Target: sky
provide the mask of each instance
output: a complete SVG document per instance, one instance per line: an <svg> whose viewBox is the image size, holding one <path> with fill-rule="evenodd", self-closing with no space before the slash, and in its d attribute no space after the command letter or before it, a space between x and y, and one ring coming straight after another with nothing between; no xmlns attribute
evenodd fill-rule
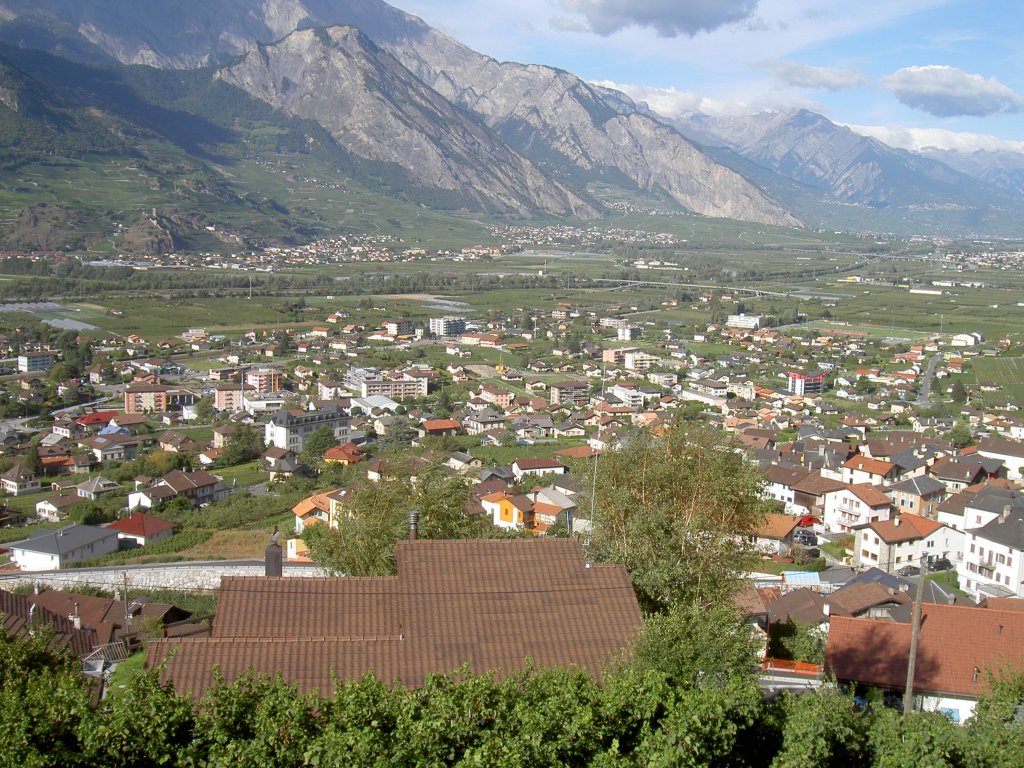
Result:
<svg viewBox="0 0 1024 768"><path fill-rule="evenodd" d="M390 0L394 4L472 48L500 60L553 66L572 72L585 80L621 90L670 117L693 109L716 115L807 108L895 146L917 149L927 146L964 150L1005 148L1024 152L1024 4L1017 0L654 0Z"/></svg>

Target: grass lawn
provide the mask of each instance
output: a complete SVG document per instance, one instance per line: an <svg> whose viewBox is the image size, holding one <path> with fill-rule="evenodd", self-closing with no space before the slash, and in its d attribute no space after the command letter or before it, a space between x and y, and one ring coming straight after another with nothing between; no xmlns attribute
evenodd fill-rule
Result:
<svg viewBox="0 0 1024 768"><path fill-rule="evenodd" d="M848 537L844 537L833 542L827 542L820 545L820 549L826 552L834 558L841 561L847 556L847 545L852 542L848 542Z"/></svg>
<svg viewBox="0 0 1024 768"><path fill-rule="evenodd" d="M794 563L787 563L777 562L770 560L764 560L758 563L754 570L757 572L776 575L782 575L783 572L790 571L821 572L826 566L823 558L819 558L810 563L803 565L798 565Z"/></svg>
<svg viewBox="0 0 1024 768"><path fill-rule="evenodd" d="M214 469L213 473L221 477L227 486L235 486L246 487L257 484L268 479L267 473L260 469L258 460L229 467Z"/></svg>
<svg viewBox="0 0 1024 768"><path fill-rule="evenodd" d="M947 588L952 590L965 597L970 597L959 588L959 578L956 570L950 570L946 571L929 573L926 578L929 581L934 581Z"/></svg>
<svg viewBox="0 0 1024 768"><path fill-rule="evenodd" d="M128 684L136 677L143 672L146 656L144 650L134 654L127 659L118 663L111 674L107 696L113 698L123 694Z"/></svg>

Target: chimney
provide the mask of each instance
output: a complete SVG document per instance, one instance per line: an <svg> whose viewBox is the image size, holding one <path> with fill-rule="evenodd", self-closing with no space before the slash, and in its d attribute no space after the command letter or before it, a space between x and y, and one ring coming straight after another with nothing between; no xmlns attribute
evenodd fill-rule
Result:
<svg viewBox="0 0 1024 768"><path fill-rule="evenodd" d="M826 603L823 604L822 611L824 615L826 618L830 617L830 604L826 602Z"/></svg>
<svg viewBox="0 0 1024 768"><path fill-rule="evenodd" d="M900 518L901 517L897 516L893 518L893 521L894 527L899 527L900 523Z"/></svg>
<svg viewBox="0 0 1024 768"><path fill-rule="evenodd" d="M1006 521L1010 514L1012 510L1012 506L1008 504L1003 507L1002 512L999 517L999 520L1001 523Z"/></svg>
<svg viewBox="0 0 1024 768"><path fill-rule="evenodd" d="M409 540L413 541L417 540L418 526L420 514L419 510L413 509L408 512Z"/></svg>
<svg viewBox="0 0 1024 768"><path fill-rule="evenodd" d="M79 611L79 603L75 601L74 605L74 609L73 613L69 615L69 619L72 623L75 629L81 629L81 621Z"/></svg>
<svg viewBox="0 0 1024 768"><path fill-rule="evenodd" d="M279 533L276 525L274 531L265 549L265 577L281 577L283 574L283 554L282 549L278 541Z"/></svg>

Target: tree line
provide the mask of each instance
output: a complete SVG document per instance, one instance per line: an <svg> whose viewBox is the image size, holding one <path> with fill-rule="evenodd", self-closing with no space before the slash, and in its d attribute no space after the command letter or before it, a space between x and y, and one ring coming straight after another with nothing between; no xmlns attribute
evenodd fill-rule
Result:
<svg viewBox="0 0 1024 768"><path fill-rule="evenodd" d="M993 768L1024 764L1024 729L1014 721L1024 696L1022 677L1001 678L979 704L975 715L963 728L934 713L899 714L893 710L862 708L831 685L817 692L766 699L753 681L738 678L674 685L664 673L620 665L599 685L581 670L526 670L502 679L467 672L433 676L415 691L390 686L372 678L336 683L333 694L321 699L276 679L245 677L215 686L196 702L178 695L153 671L140 673L93 708L90 703L91 689L77 670L78 661L50 650L42 632L24 642L0 632L0 764L7 766L219 766L244 767L442 765L473 766L725 766L774 768L955 766Z"/></svg>

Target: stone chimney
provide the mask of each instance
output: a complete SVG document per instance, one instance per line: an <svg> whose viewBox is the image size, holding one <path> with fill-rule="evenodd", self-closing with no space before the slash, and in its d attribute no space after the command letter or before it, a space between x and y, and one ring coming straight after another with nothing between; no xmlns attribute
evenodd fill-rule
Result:
<svg viewBox="0 0 1024 768"><path fill-rule="evenodd" d="M283 574L283 550L278 542L279 534L277 527L275 525L275 529L265 549L265 577L281 577Z"/></svg>

